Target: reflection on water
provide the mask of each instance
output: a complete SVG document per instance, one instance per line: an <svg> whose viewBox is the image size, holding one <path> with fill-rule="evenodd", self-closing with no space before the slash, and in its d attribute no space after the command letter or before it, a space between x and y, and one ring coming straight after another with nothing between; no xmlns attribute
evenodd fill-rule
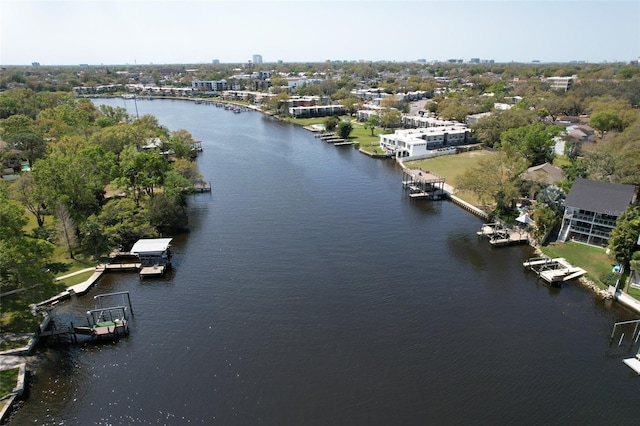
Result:
<svg viewBox="0 0 640 426"><path fill-rule="evenodd" d="M620 360L635 348L613 349L607 344L612 322L631 315L599 299L575 283L551 290L522 268L522 261L532 255L529 246L493 248L475 235L482 221L448 202L412 202L402 190L400 169L393 162L370 159L351 148L335 148L302 129L252 113L234 114L212 106L176 101L138 101L139 114L153 114L170 129L187 128L205 149L197 160L204 177L212 183L212 193L189 197L190 232L173 236L173 273L164 279L139 280L136 274L109 274L89 294L59 308L59 320L81 318L93 305L93 294L129 290L135 314L129 336L115 343L42 349L27 402L13 417L12 424L218 423L224 425L431 424L629 424L640 414L635 398L638 382ZM129 100L100 100L118 107Z"/></svg>

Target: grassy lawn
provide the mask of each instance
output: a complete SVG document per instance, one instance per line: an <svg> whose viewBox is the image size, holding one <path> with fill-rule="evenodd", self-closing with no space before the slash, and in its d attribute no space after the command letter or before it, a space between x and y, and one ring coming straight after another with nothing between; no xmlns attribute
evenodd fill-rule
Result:
<svg viewBox="0 0 640 426"><path fill-rule="evenodd" d="M580 267L587 271L587 278L588 278L603 289L608 288L598 279L602 273L611 272L615 262L606 253L604 249L574 242L567 242L563 243L553 243L540 248L545 255L553 258L560 257L564 258L573 265Z"/></svg>
<svg viewBox="0 0 640 426"><path fill-rule="evenodd" d="M382 150L378 147L379 139L378 134L386 133L382 128L376 128L374 131L374 136L371 135L371 130L364 127L364 123L361 123L351 117L341 116L340 119L347 120L347 119L351 122L353 129L348 139L355 141L361 150L371 153L382 153ZM287 118L282 119L301 126L306 126L314 124L324 124L326 117L318 117L316 118L307 118L303 119Z"/></svg>
<svg viewBox="0 0 640 426"><path fill-rule="evenodd" d="M420 168L445 178L445 182L455 187L456 177L466 170L477 166L480 160L495 153L484 150L476 150L453 155L448 155L427 159L405 162L405 165L410 168ZM466 191L459 191L454 195L476 206L481 206L480 202L473 193Z"/></svg>
<svg viewBox="0 0 640 426"><path fill-rule="evenodd" d="M19 372L19 368L11 368L13 369L4 370L0 371L0 397L11 393L16 386Z"/></svg>

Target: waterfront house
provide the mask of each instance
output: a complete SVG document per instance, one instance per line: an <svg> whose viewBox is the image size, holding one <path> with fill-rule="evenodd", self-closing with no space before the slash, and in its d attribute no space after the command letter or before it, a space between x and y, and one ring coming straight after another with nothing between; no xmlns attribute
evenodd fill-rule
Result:
<svg viewBox="0 0 640 426"><path fill-rule="evenodd" d="M617 219L636 199L636 187L632 185L619 184L606 182L594 181L581 178L577 178L567 196L565 203L565 211L563 216L561 229L557 241L573 240L596 246L606 246L610 235L611 230L615 228Z"/></svg>
<svg viewBox="0 0 640 426"><path fill-rule="evenodd" d="M380 146L384 149L387 154L394 155L396 159L411 160L434 157L445 153L456 153L456 147L470 143L470 132L468 127L459 123L458 125L438 127L430 127L415 129L407 129L397 130L392 134L385 134L379 135L380 139Z"/></svg>

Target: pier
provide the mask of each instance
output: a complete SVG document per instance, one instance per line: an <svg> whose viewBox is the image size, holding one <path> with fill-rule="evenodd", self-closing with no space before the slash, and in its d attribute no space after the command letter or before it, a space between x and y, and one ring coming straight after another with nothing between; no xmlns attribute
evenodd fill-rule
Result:
<svg viewBox="0 0 640 426"><path fill-rule="evenodd" d="M194 184L194 191L198 193L202 193L211 192L211 183L209 182L201 182Z"/></svg>
<svg viewBox="0 0 640 426"><path fill-rule="evenodd" d="M487 237L492 246L503 246L524 243L529 243L529 235L526 230L516 227L510 227L500 222L493 222L491 223L485 223L477 233L478 237Z"/></svg>
<svg viewBox="0 0 640 426"><path fill-rule="evenodd" d="M558 286L562 283L579 277L587 272L583 269L572 265L563 258L535 257L537 258L532 258L522 264L524 267L535 272L542 279L549 284L554 286Z"/></svg>
<svg viewBox="0 0 640 426"><path fill-rule="evenodd" d="M139 274L140 278L155 276L163 276L168 268L168 264L155 264L157 265L146 266L140 267Z"/></svg>
<svg viewBox="0 0 640 426"><path fill-rule="evenodd" d="M78 335L86 336L90 339L116 339L129 333L128 313L133 314L129 291L95 295L96 304L96 308L87 312L87 320L88 322L86 326L74 326L73 321L67 326L58 327L51 321L46 322L53 324L50 329L42 329L38 328L36 335L37 339L55 338L59 343L63 340L73 343L78 343ZM115 299L119 299L119 305L108 306ZM50 311L47 315L50 317L52 315Z"/></svg>
<svg viewBox="0 0 640 426"><path fill-rule="evenodd" d="M444 187L445 179L432 173L420 170L410 169L404 169L402 183L404 188L409 190L409 196L413 199L423 199L440 200L445 194Z"/></svg>

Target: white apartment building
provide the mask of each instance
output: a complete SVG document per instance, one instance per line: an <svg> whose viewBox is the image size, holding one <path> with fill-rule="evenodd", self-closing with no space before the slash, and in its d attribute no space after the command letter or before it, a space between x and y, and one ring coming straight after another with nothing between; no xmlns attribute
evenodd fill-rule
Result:
<svg viewBox="0 0 640 426"><path fill-rule="evenodd" d="M574 75L570 77L550 77L545 80L551 85L551 89L556 90L561 90L566 92L568 90L576 83L578 79L578 75Z"/></svg>
<svg viewBox="0 0 640 426"><path fill-rule="evenodd" d="M437 151L444 150L455 152L455 147L466 144L470 142L470 133L469 128L465 125L457 123L457 125L449 126L397 130L392 134L388 134L380 135L380 145L387 153L395 155L396 159L411 160L433 157L442 154Z"/></svg>

